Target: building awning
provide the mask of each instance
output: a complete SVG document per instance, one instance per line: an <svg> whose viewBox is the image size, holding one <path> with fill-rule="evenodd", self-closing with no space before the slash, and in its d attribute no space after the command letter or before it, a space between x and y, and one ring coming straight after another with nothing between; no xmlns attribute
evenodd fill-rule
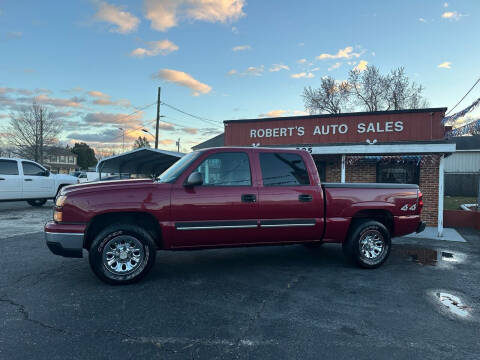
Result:
<svg viewBox="0 0 480 360"><path fill-rule="evenodd" d="M97 165L96 170L97 172L101 172L139 174L149 175L152 174L160 174L184 155L183 153L157 149L147 148L141 148L102 159Z"/></svg>
<svg viewBox="0 0 480 360"><path fill-rule="evenodd" d="M308 150L312 155L331 155L335 154L340 155L352 155L395 154L431 154L435 153L442 154L449 154L456 151L456 143L438 142L416 142L414 143L397 143L387 144L383 143L379 144L353 144L331 145L300 145L295 147L287 146L287 148Z"/></svg>

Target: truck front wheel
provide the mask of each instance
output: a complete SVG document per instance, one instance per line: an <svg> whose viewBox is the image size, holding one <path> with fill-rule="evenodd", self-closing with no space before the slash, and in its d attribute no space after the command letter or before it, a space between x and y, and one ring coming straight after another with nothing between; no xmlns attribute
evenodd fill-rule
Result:
<svg viewBox="0 0 480 360"><path fill-rule="evenodd" d="M127 284L137 282L149 272L155 263L156 247L152 238L145 230L138 226L131 224L112 224L99 233L95 238L89 250L89 259L90 265L93 271L101 280L110 284Z"/></svg>
<svg viewBox="0 0 480 360"><path fill-rule="evenodd" d="M389 256L391 248L391 243L390 234L387 228L380 222L372 220L361 220L356 223L348 238L343 244L343 251L347 258L363 268L376 268L382 265Z"/></svg>
<svg viewBox="0 0 480 360"><path fill-rule="evenodd" d="M47 199L35 199L33 200L27 200L27 203L32 206L35 207L40 207L44 205L47 201Z"/></svg>

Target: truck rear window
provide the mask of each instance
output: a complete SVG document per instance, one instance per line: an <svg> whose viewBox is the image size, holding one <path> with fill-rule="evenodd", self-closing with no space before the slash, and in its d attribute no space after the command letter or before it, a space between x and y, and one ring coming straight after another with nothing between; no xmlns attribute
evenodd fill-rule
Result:
<svg viewBox="0 0 480 360"><path fill-rule="evenodd" d="M304 161L300 155L291 153L282 153L269 152L265 153L259 153L262 176L263 186L287 186L310 185L308 173Z"/></svg>

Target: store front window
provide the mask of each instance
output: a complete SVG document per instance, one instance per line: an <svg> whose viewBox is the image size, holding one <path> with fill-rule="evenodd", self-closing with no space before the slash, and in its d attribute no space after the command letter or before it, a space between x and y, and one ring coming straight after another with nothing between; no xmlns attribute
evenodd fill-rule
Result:
<svg viewBox="0 0 480 360"><path fill-rule="evenodd" d="M396 183L415 184L419 184L419 166L416 162L396 163L382 163L377 163L376 179L377 183Z"/></svg>

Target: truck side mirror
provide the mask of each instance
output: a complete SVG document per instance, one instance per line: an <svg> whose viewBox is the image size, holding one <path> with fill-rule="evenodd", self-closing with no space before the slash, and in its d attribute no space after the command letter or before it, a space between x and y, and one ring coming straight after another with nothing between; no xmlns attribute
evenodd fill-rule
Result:
<svg viewBox="0 0 480 360"><path fill-rule="evenodd" d="M43 174L43 176L48 177L50 176L50 171L47 169L46 169Z"/></svg>
<svg viewBox="0 0 480 360"><path fill-rule="evenodd" d="M199 172L192 172L188 177L186 183L185 181L185 186L191 187L196 186L202 185L203 183L203 177L201 173Z"/></svg>

